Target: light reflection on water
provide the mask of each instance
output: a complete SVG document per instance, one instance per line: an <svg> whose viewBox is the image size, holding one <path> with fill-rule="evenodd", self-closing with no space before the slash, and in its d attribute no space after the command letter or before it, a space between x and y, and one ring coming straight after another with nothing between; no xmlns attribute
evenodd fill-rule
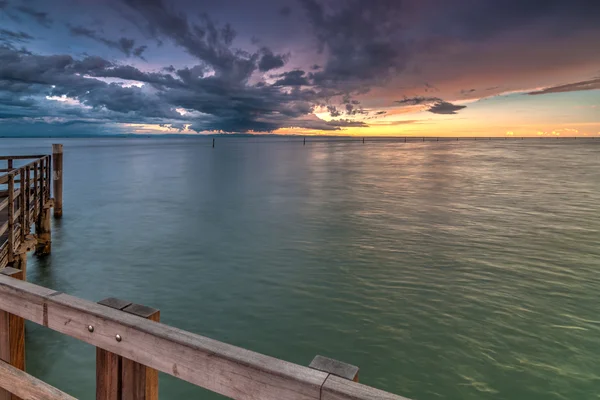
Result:
<svg viewBox="0 0 600 400"><path fill-rule="evenodd" d="M600 158L596 141L524 141L395 143L296 143L250 139L218 139L214 151L207 140L181 139L65 139L65 215L53 230L53 254L47 260L30 259L29 281L92 300L113 296L160 308L162 322L306 366L317 353L361 366L361 381L415 399L588 399L598 395L600 343L600 247ZM27 330L28 371L81 399L94 398L94 352L91 347L31 324ZM173 378L161 377L161 396L168 398L218 398ZM2 139L2 153L49 152L51 141Z"/></svg>

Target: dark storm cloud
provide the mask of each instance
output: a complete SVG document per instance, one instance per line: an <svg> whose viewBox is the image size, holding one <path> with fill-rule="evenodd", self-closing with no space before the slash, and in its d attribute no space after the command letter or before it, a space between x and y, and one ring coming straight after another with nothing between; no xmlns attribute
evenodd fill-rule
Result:
<svg viewBox="0 0 600 400"><path fill-rule="evenodd" d="M277 77L281 78L274 83L274 86L306 86L311 84L306 77L304 71L300 70L293 70L288 72L277 75Z"/></svg>
<svg viewBox="0 0 600 400"><path fill-rule="evenodd" d="M288 59L289 55L274 54L270 49L262 47L261 52L262 54L258 64L258 67L261 72L266 72L270 70L280 68L284 66Z"/></svg>
<svg viewBox="0 0 600 400"><path fill-rule="evenodd" d="M435 97L430 97L416 96L418 97L409 98L405 98L402 100L395 101L395 103L402 105L415 105L428 104L437 102L442 101L442 99Z"/></svg>
<svg viewBox="0 0 600 400"><path fill-rule="evenodd" d="M39 11L27 5L17 6L16 8L19 12L33 19L38 23L43 26L48 28L52 25L53 21L49 16L48 12Z"/></svg>
<svg viewBox="0 0 600 400"><path fill-rule="evenodd" d="M454 114L463 109L467 106L460 105L456 105L449 102L443 101L439 101L435 103L426 111L437 114Z"/></svg>
<svg viewBox="0 0 600 400"><path fill-rule="evenodd" d="M396 106L415 105L435 114L455 114L466 107L443 100L473 94L475 88L485 88L499 83L460 81L450 94L439 80L463 78L472 71L465 67L481 65L478 57L465 56L458 67L447 59L453 54L497 38L522 39L531 45L551 43L552 32L566 35L600 26L600 1L516 0L458 0L454 2L390 0L298 0L294 10L276 1L258 0L218 14L213 2L195 2L191 0L111 0L110 7L105 4L53 0L52 15L43 11L51 3L32 0L24 2L0 0L0 13L8 15L8 24L0 29L0 101L0 117L5 119L28 118L32 121L66 121L70 118L79 123L158 123L178 130L190 125L191 129L230 132L271 131L281 128L300 128L332 130L365 124L352 119L320 120L312 112L326 110L334 118L358 116L367 112L363 107L384 107L385 102L369 103L369 96L360 97L361 104L355 98L375 89L395 98L406 93L413 97L397 101ZM85 37L86 53L94 54L94 47L107 46L129 57L159 56L138 69L132 60L111 61L98 57L75 58L57 51L51 46L65 37L62 31L46 43L40 38L50 32L42 27L63 27L68 19L71 36ZM551 87L529 94L598 89L598 79ZM421 54L435 55L440 62L429 74L422 72L433 63L422 63ZM49 56L42 56L17 47L30 42ZM290 29L289 37L274 34L277 22ZM256 8L262 19L258 23L244 12ZM395 86L406 75L419 77L408 83ZM237 38L229 18L239 18L232 23L245 37ZM70 6L99 11L78 14ZM120 81L136 81L145 85L127 87ZM61 101L47 100L45 96L68 96ZM549 60L538 60L538 65L553 65ZM516 53L510 60L516 63L522 58ZM182 58L182 50L192 57ZM255 33L260 40L249 40ZM159 52L150 51L160 45Z"/></svg>
<svg viewBox="0 0 600 400"><path fill-rule="evenodd" d="M406 106L411 105L423 105L427 106L426 111L437 114L454 114L467 107L462 105L456 105L437 97L428 97L418 96L411 98L404 98L403 100L395 101L397 104Z"/></svg>
<svg viewBox="0 0 600 400"><path fill-rule="evenodd" d="M71 35L85 37L94 40L107 46L118 50L127 56L133 55L143 59L142 53L146 50L147 46L140 46L135 49L135 40L128 38L122 37L118 40L112 40L104 37L94 30L80 26L69 26L69 31Z"/></svg>
<svg viewBox="0 0 600 400"><path fill-rule="evenodd" d="M600 78L592 79L591 80L583 81L562 85L545 88L544 89L527 93L529 95L539 95L552 93L556 93L577 91L596 90L600 90Z"/></svg>
<svg viewBox="0 0 600 400"><path fill-rule="evenodd" d="M499 2L492 0L484 0L480 1L464 1L456 4L451 2L445 6L443 21L439 18L437 29L447 34L451 33L470 40L484 40L500 33L527 26L535 26L540 28L547 33L562 34L566 28L578 30L597 25L600 21L600 2L595 0L573 0L569 1L559 0L506 0Z"/></svg>
<svg viewBox="0 0 600 400"><path fill-rule="evenodd" d="M34 37L24 32L20 31L12 31L5 29L0 28L0 42L8 43L19 42L25 42L34 39Z"/></svg>
<svg viewBox="0 0 600 400"><path fill-rule="evenodd" d="M231 45L236 33L228 24L223 27L217 26L207 15L203 15L200 21L191 21L182 13L173 10L161 0L123 0L131 9L139 14L146 22L151 32L169 39L195 57L212 68L217 76L240 82L245 82L256 68L256 62L259 57L258 53L251 54L241 50L233 49Z"/></svg>
<svg viewBox="0 0 600 400"><path fill-rule="evenodd" d="M365 0L355 0L340 2L331 10L326 9L323 4L315 0L300 0L305 10L316 36L320 50L328 52L328 58L322 71L313 73L312 77L317 84L348 90L356 90L381 81L403 69L408 55L404 43L398 39L399 24L389 23L398 18L402 8L402 2L394 0L381 0L376 2Z"/></svg>

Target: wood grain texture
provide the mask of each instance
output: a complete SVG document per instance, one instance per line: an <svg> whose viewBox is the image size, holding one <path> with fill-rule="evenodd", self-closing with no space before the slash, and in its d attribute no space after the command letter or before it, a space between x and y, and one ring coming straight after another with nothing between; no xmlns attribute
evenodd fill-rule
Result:
<svg viewBox="0 0 600 400"><path fill-rule="evenodd" d="M122 366L122 400L158 400L158 371L154 369L123 357ZM160 318L160 311L157 309L133 303L123 308L122 311L155 322L159 322Z"/></svg>
<svg viewBox="0 0 600 400"><path fill-rule="evenodd" d="M358 382L359 367L346 363L333 359L318 355L317 354L308 367L321 371L326 372L351 381Z"/></svg>
<svg viewBox="0 0 600 400"><path fill-rule="evenodd" d="M19 398L30 400L76 400L75 398L53 387L22 371L15 368L4 362L0 362L0 387L5 388Z"/></svg>
<svg viewBox="0 0 600 400"><path fill-rule="evenodd" d="M324 372L315 370L230 345L104 306L0 275L0 307L6 311L43 324L43 303L47 306L47 327L124 357L233 399L246 400L305 400L314 399L337 400L406 400L401 397L349 381ZM121 341L114 340L117 333L122 337ZM94 326L93 332L89 332L88 325Z"/></svg>
<svg viewBox="0 0 600 400"><path fill-rule="evenodd" d="M121 367L121 357L115 354L100 348L96 348L96 400L119 400L121 391L120 381Z"/></svg>
<svg viewBox="0 0 600 400"><path fill-rule="evenodd" d="M63 203L63 144L52 144L52 169L53 193L55 201L54 213L54 217L58 218L62 217Z"/></svg>
<svg viewBox="0 0 600 400"><path fill-rule="evenodd" d="M47 298L48 324L50 328L120 355L124 357L234 399L270 400L295 400L318 399L320 395L320 388L327 374L223 343L99 305L63 294ZM94 332L90 333L86 328L90 324L94 326ZM115 341L116 333L122 336L122 342Z"/></svg>
<svg viewBox="0 0 600 400"><path fill-rule="evenodd" d="M43 325L44 321L44 309L43 305L45 298L56 293L55 291L15 279L4 275L0 273L0 309L4 310L38 324Z"/></svg>
<svg viewBox="0 0 600 400"><path fill-rule="evenodd" d="M15 315L4 311L0 311L0 341L0 360L9 364L13 367L25 371L25 328L24 319ZM24 271L9 267L3 269L0 273L5 276L15 279L24 280ZM20 400L20 398L13 394L12 395L5 392L0 396L12 400Z"/></svg>
<svg viewBox="0 0 600 400"><path fill-rule="evenodd" d="M408 400L408 399L400 396L364 385L333 375L329 375L322 388L322 393L321 400Z"/></svg>

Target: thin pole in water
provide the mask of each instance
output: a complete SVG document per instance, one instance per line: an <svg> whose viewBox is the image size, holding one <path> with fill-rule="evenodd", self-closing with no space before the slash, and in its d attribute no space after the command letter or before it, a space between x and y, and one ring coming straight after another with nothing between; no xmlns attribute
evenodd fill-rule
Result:
<svg viewBox="0 0 600 400"><path fill-rule="evenodd" d="M306 143L306 139L304 136L303 141L303 145L307 144Z"/></svg>
<svg viewBox="0 0 600 400"><path fill-rule="evenodd" d="M407 138L405 136L404 140L405 144L407 142Z"/></svg>
<svg viewBox="0 0 600 400"><path fill-rule="evenodd" d="M212 141L212 148L216 147L215 146L215 138L213 138Z"/></svg>
<svg viewBox="0 0 600 400"><path fill-rule="evenodd" d="M365 139L363 136L362 141L363 145L365 143Z"/></svg>

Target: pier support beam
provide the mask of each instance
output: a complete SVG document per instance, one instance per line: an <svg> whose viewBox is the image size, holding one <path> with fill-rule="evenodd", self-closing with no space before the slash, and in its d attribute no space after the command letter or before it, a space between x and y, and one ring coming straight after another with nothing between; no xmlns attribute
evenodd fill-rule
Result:
<svg viewBox="0 0 600 400"><path fill-rule="evenodd" d="M24 319L15 315L9 313L5 311L0 310L0 360L7 363L16 368L23 371L25 370L25 328ZM0 274L21 280L24 278L24 272L10 267L0 270ZM5 390L0 388L0 400L19 400L21 399Z"/></svg>
<svg viewBox="0 0 600 400"><path fill-rule="evenodd" d="M35 254L39 256L47 255L51 253L51 230L50 211L49 207L42 207L38 221L36 225L37 246L36 247Z"/></svg>
<svg viewBox="0 0 600 400"><path fill-rule="evenodd" d="M97 379L96 400L158 400L158 371L97 347L97 356L96 373ZM160 311L152 308L113 298L108 298L97 303L153 321L160 322ZM88 331L93 332L93 327L88 327Z"/></svg>
<svg viewBox="0 0 600 400"><path fill-rule="evenodd" d="M52 155L53 164L52 167L53 194L54 202L54 218L62 218L63 198L63 144L53 144L52 147L53 154Z"/></svg>

